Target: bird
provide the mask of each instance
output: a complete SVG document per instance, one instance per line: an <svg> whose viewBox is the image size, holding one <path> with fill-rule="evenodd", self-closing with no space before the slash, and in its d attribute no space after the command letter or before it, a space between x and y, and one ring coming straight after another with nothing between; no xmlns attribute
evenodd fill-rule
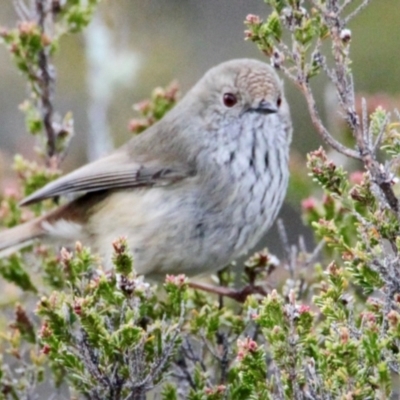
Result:
<svg viewBox="0 0 400 400"><path fill-rule="evenodd" d="M273 68L265 62L253 59L237 59L224 62L210 69L162 119L108 155L81 167L51 182L24 199L19 205L26 206L46 199L70 196L70 200L44 215L13 228L0 232L0 258L40 240L64 246L80 241L101 257L103 265L112 268L113 240L123 236L133 257L136 273L160 280L168 274L200 275L219 270L254 247L272 225L284 200L289 178L288 166L292 127L289 107L284 95L282 82Z"/></svg>

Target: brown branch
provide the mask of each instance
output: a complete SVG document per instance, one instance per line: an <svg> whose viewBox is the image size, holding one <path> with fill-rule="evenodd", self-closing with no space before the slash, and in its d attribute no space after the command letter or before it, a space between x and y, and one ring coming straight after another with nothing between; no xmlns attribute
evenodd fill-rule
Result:
<svg viewBox="0 0 400 400"><path fill-rule="evenodd" d="M48 50L44 48L39 52L39 66L40 72L38 78L38 83L40 87L40 99L44 126L47 138L47 148L48 164L51 158L56 155L57 151L56 146L56 139L57 135L53 125L54 115L53 100L55 79L54 78L53 66L51 64ZM35 0L36 13L38 20L38 24L41 30L42 34L45 34L45 25L49 10L46 11L47 1L39 0Z"/></svg>
<svg viewBox="0 0 400 400"><path fill-rule="evenodd" d="M399 201L392 189L392 179L388 174L385 169L376 159L375 154L369 145L369 139L367 139L360 124L359 118L354 110L347 110L347 112L349 123L353 128L353 134L356 140L358 148L359 148L362 161L366 170L370 172L373 182L379 187L391 210L399 217Z"/></svg>
<svg viewBox="0 0 400 400"><path fill-rule="evenodd" d="M349 157L360 160L361 156L359 152L355 150L350 149L343 145L331 136L329 132L325 127L322 122L316 107L316 104L310 88L308 82L304 80L303 82L299 82L300 88L304 96L305 96L312 122L317 131L325 143L329 145L340 153Z"/></svg>
<svg viewBox="0 0 400 400"><path fill-rule="evenodd" d="M366 170L370 172L373 182L379 187L391 210L399 217L399 201L393 191L392 186L392 179L385 170L377 161L370 137L370 133L368 128L366 115L363 115L364 126L361 126L360 119L355 110L354 89L352 75L346 68L348 61L348 47L344 52L342 41L340 37L340 31L339 27L343 26L343 22L337 14L334 18L330 13L331 25L330 30L333 43L333 52L336 69L336 80L335 84L338 96L341 101L342 110L346 113L346 118L355 138L359 152L359 157L362 161ZM354 11L359 11L368 4L369 0L367 0ZM362 105L366 110L366 104ZM328 16L326 20L328 23Z"/></svg>
<svg viewBox="0 0 400 400"><path fill-rule="evenodd" d="M189 287L193 289L205 291L206 292L215 294L233 299L239 302L243 303L249 295L259 294L265 297L268 293L265 288L259 285L247 285L240 289L236 289L211 285L203 283L189 282Z"/></svg>
<svg viewBox="0 0 400 400"><path fill-rule="evenodd" d="M357 145L360 150L361 159L366 169L370 172L373 182L379 187L387 202L391 210L399 217L399 201L392 188L392 178L388 174L385 169L376 159L375 154L369 145L370 140L365 137L369 134L364 131L360 124L359 118L355 111L350 109L347 112L350 125L353 127L353 134L356 140ZM366 128L367 132L368 128Z"/></svg>
<svg viewBox="0 0 400 400"><path fill-rule="evenodd" d="M354 88L352 75L347 68L349 63L349 46L344 45L340 36L342 28L347 24L349 20L367 6L370 0L364 0L364 2L358 7L344 20L341 19L339 10L344 11L339 7L336 11L337 2L333 1L324 10L320 9L326 24L329 28L333 44L333 53L335 65L334 74L329 73L329 69L324 65L324 69L332 82L335 85L340 105L346 116L346 119L357 143L358 151L347 148L333 138L323 124L317 110L315 100L311 91L308 81L305 77L300 65L297 63L298 71L302 72L298 78L298 84L306 99L313 124L324 141L339 152L345 155L362 161L366 169L370 172L372 180L379 187L391 210L399 217L399 201L393 192L391 178L385 170L377 161L375 155L376 146L373 148L369 130L367 126L367 118L363 114L363 127L361 126L359 117L355 111Z"/></svg>
<svg viewBox="0 0 400 400"><path fill-rule="evenodd" d="M341 4L336 0L329 1L322 7L320 3L315 0L310 1L320 12L326 25L329 29L333 44L333 53L335 66L331 71L327 66L323 57L321 57L321 66L335 86L337 92L339 103L346 116L347 122L357 143L358 151L348 148L340 143L331 135L322 122L318 112L313 94L310 88L308 78L305 72L301 56L301 52L298 48L293 25L288 27L292 34L293 52L289 51L287 47L279 46L286 55L291 55L298 73L296 77L279 63L275 66L297 84L305 97L310 115L314 126L324 142L343 155L362 161L366 169L370 172L373 182L379 187L391 210L399 217L399 201L393 191L391 177L375 158L376 149L384 133L381 132L374 146L372 145L371 134L367 128L367 117L363 116L363 127L361 127L359 118L355 111L354 87L352 75L349 71L349 44L342 41L341 34L343 29L351 19L366 7L372 0L365 0L352 12L344 20L339 16L352 1L346 0ZM315 50L317 54L321 43L317 42Z"/></svg>

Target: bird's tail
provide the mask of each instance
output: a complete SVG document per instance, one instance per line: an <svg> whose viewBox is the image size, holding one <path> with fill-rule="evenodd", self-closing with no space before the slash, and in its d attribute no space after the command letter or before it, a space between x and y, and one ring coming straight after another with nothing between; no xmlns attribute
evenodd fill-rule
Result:
<svg viewBox="0 0 400 400"><path fill-rule="evenodd" d="M33 242L33 240L43 235L44 231L41 225L42 218L38 218L33 220L9 229L0 232L0 258L2 258L12 254L20 249L29 245Z"/></svg>

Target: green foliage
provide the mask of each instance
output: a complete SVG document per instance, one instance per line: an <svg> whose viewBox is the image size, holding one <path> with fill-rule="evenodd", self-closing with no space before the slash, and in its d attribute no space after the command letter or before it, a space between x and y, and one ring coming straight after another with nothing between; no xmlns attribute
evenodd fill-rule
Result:
<svg viewBox="0 0 400 400"><path fill-rule="evenodd" d="M290 63L294 64L309 78L316 75L320 72L321 66L318 54L313 49L317 49L316 44L327 38L329 31L325 21L321 18L321 14L314 8L309 11L304 6L303 1L287 1L265 0L266 3L272 7L272 11L264 23L258 16L252 15L247 16L245 23L248 29L245 31L246 39L256 43L259 49L268 56L273 58L274 64L278 69L285 58ZM284 54L277 48L276 44L281 44L285 28L289 30L291 34L291 40L296 52L285 51Z"/></svg>
<svg viewBox="0 0 400 400"><path fill-rule="evenodd" d="M99 4L100 0L66 0L62 7L59 8L60 17L59 17L65 26L65 31L75 33L82 31L90 22L98 4Z"/></svg>
<svg viewBox="0 0 400 400"><path fill-rule="evenodd" d="M12 283L16 285L24 291L28 291L37 292L36 288L32 282L30 276L24 268L21 258L18 254L12 254L9 258L0 260L0 275L7 281Z"/></svg>
<svg viewBox="0 0 400 400"><path fill-rule="evenodd" d="M334 163L328 161L324 151L321 147L320 149L309 154L308 159L308 168L311 172L313 179L321 185L325 189L329 192L340 196L347 188L347 184L346 175L341 167L338 168Z"/></svg>
<svg viewBox="0 0 400 400"><path fill-rule="evenodd" d="M66 371L66 379L76 391L92 398L125 398L133 391L147 391L159 382L163 374L168 368L180 342L178 334L182 325L185 305L183 293L186 289L184 285L179 286L169 283L166 288L166 301L159 303L154 289L132 273L118 273L126 267L120 247L116 252L115 263L115 272L103 272L100 268L95 269L86 249L78 245L74 255L64 250L62 256L65 274L68 278L69 288L62 292L53 292L50 296L41 298L37 308L37 314L42 317L42 326L40 330L40 342L53 368ZM178 305L171 300L179 298L182 301Z"/></svg>
<svg viewBox="0 0 400 400"><path fill-rule="evenodd" d="M56 168L49 168L39 164L35 162L31 162L25 159L20 155L16 155L14 159L14 163L13 168L18 175L18 177L22 180L24 191L23 195L27 196L31 194L42 187L46 184L60 176L61 171Z"/></svg>
<svg viewBox="0 0 400 400"><path fill-rule="evenodd" d="M52 2L45 0L31 4L35 11L30 20L20 21L17 27L12 29L0 28L0 39L9 51L18 70L26 78L30 91L30 97L21 104L20 109L25 115L26 126L29 133L36 136L46 143L47 149L41 151L50 158L57 154L63 154L73 134L73 122L70 113L66 114L60 123L54 121L52 99L54 88L54 68L50 63L50 58L58 49L60 40L63 35L80 31L88 24L99 0L68 0L62 3L56 1ZM54 24L53 29L48 28L50 21ZM45 141L43 134L48 135Z"/></svg>
<svg viewBox="0 0 400 400"><path fill-rule="evenodd" d="M140 133L159 120L175 105L179 98L179 87L176 82L172 82L169 86L164 89L159 87L153 90L152 94L150 99L141 101L133 106L134 110L138 113L140 117L131 120L129 126L130 131L137 134Z"/></svg>

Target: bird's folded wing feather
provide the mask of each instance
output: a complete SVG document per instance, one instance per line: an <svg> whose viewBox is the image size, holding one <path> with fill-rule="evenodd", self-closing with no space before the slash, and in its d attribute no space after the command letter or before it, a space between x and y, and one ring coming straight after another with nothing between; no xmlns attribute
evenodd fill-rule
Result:
<svg viewBox="0 0 400 400"><path fill-rule="evenodd" d="M142 164L132 161L125 153L118 152L82 167L46 185L23 200L19 205L28 205L45 199L67 194L81 192L86 193L107 190L135 187L168 185L191 175L189 169L179 165L160 165L160 163L152 162Z"/></svg>

